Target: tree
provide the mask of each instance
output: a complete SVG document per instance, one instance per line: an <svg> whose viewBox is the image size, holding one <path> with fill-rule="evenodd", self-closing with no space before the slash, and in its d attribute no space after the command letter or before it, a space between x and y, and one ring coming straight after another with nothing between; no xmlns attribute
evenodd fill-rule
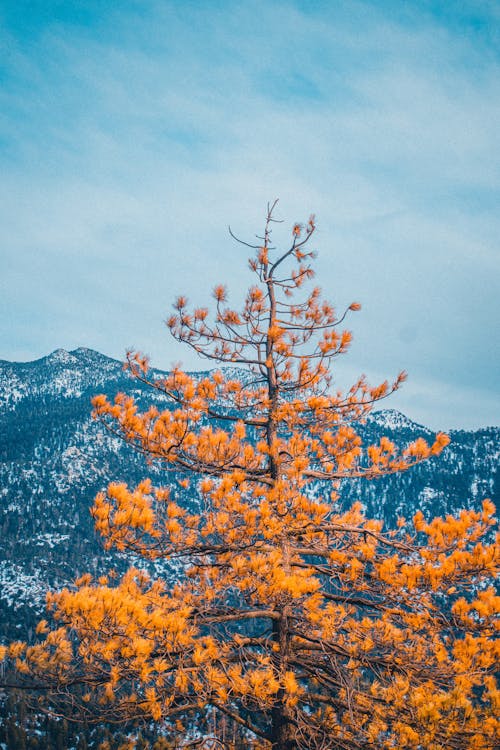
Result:
<svg viewBox="0 0 500 750"><path fill-rule="evenodd" d="M126 364L132 375L171 403L168 409L155 405L142 412L133 397L119 393L112 403L102 394L93 401L96 416L109 428L168 471L200 498L204 510L196 514L172 500L168 486L154 487L148 478L133 489L115 482L97 496L92 513L106 544L153 561L180 560L185 568L174 586L133 567L119 581L82 576L72 588L48 595L55 626L42 621L37 629L44 639L33 646L14 644L8 649L21 677L52 688L52 706L70 704L72 712L91 720L154 719L180 748L211 736L212 747L231 746L222 724L240 727L245 747L279 750L334 748L425 748L429 750L495 747L498 740L498 644L494 638L499 601L488 581L498 572L498 549L484 537L491 534L494 507L486 500L480 510L463 510L458 518L401 520L397 529L384 531L380 521L365 518L360 504L341 511L337 494L342 482L355 476L373 480L387 473L404 471L442 451L449 439L440 433L432 446L421 439L400 450L384 436L378 444L364 446L355 428L375 404L399 387L405 375L371 388L362 376L345 394L334 389L332 361L348 349L352 334L338 329L349 312L360 309L355 302L339 317L317 288L303 295L302 288L313 275L309 245L316 224L294 225L290 247L280 254L272 247L273 205L249 266L256 277L239 312L228 307L226 288L216 286L213 320L205 307L189 312L185 297L179 297L167 325L174 337L208 359L234 367L196 377L177 368L161 380L151 375L147 358L130 352Z"/></svg>

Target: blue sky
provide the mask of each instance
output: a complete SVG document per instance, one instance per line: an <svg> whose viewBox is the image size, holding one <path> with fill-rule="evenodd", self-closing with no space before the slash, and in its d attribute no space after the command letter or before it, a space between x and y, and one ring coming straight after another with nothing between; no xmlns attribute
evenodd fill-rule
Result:
<svg viewBox="0 0 500 750"><path fill-rule="evenodd" d="M0 7L0 190L1 316L0 359L31 360L59 347L88 346L120 359L130 345L145 350L161 368L180 360L189 368L204 366L168 338L163 322L177 292L203 304L216 281L227 281L235 301L250 282L245 252L228 238L227 224L250 240L261 228L266 201L278 197L286 225L317 215L318 282L340 308L354 299L364 304L351 323L355 338L351 354L337 364L340 383L365 371L374 382L406 368L411 378L391 404L422 423L441 428L499 424L498 363L500 195L500 2L347 2L256 2L40 1L4 0Z"/></svg>

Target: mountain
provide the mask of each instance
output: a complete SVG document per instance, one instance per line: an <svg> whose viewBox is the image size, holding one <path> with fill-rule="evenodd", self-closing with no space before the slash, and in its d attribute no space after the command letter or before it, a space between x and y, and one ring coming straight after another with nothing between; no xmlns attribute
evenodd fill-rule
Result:
<svg viewBox="0 0 500 750"><path fill-rule="evenodd" d="M147 466L143 458L117 438L105 432L91 417L90 398L100 391L112 397L119 391L130 393L140 401L163 400L160 394L151 392L123 371L121 363L92 350L80 348L70 352L60 349L41 359L26 363L0 361L0 526L2 537L0 555L0 638L30 638L33 628L43 609L46 589L60 587L87 570L97 574L110 568L123 569L131 560L118 554L103 551L101 543L94 533L89 508L96 493L113 480L135 483L146 476L161 477L161 471L155 466ZM441 457L425 463L405 473L370 482L360 480L345 482L340 489L341 502L346 505L358 500L365 504L369 515L384 519L386 525L393 526L401 515L410 517L418 508L431 515L453 513L489 497L495 502L500 490L497 472L500 428L493 427L474 431L452 431L450 444ZM359 430L363 437L372 441L384 434L401 446L420 436L432 441L434 433L392 409L373 413ZM175 474L160 480L171 485L173 495L181 502L196 506L196 499L176 484ZM175 576L177 571L162 564L160 573ZM323 488L319 485L312 490L320 494Z"/></svg>

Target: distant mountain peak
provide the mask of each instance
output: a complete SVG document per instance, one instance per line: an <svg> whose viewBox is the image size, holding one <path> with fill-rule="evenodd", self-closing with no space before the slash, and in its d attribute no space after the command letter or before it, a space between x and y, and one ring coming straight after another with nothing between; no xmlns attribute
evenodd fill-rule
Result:
<svg viewBox="0 0 500 750"><path fill-rule="evenodd" d="M75 349L70 351L70 354L74 355L89 356L96 356L94 355L105 356L103 355L102 355L98 352L97 351L87 347L79 347Z"/></svg>
<svg viewBox="0 0 500 750"><path fill-rule="evenodd" d="M383 428L395 430L407 428L423 430L429 432L428 428L413 421L401 412L395 409L391 408L375 411L370 414L369 419L372 422Z"/></svg>
<svg viewBox="0 0 500 750"><path fill-rule="evenodd" d="M46 363L53 364L75 364L77 360L73 353L69 352L62 348L60 348L55 350L44 358Z"/></svg>
<svg viewBox="0 0 500 750"><path fill-rule="evenodd" d="M95 361L106 362L104 361L119 362L115 358L111 357L91 348L85 347L79 347L75 349L70 351L69 354L72 355L81 361L83 359L90 361Z"/></svg>

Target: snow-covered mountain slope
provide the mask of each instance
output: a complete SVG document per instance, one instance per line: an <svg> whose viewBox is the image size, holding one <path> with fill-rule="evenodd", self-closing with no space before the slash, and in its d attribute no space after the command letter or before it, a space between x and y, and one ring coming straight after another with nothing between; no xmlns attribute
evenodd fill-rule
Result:
<svg viewBox="0 0 500 750"><path fill-rule="evenodd" d="M101 391L113 397L120 390L145 398L144 388L123 371L121 363L89 349L78 349L68 352L60 349L37 361L26 363L0 362L0 636L27 636L43 607L45 590L63 585L85 571L100 572L110 567L123 568L128 561L104 550L94 533L89 508L96 493L113 480L134 483L151 474L159 476L159 469L146 465L142 458L119 440L105 433L91 418L90 398ZM494 427L473 432L459 431L451 433L451 443L442 456L405 473L371 482L345 482L340 491L343 505L359 500L366 505L368 513L384 519L386 524L393 525L399 515L410 516L419 508L432 514L453 512L489 497L498 500L499 486L497 471L500 429ZM421 436L431 440L434 434L393 409L372 413L360 431L370 442L385 434L400 445ZM177 484L174 475L160 480L171 484L173 493L181 501L196 505L196 497L187 495Z"/></svg>

